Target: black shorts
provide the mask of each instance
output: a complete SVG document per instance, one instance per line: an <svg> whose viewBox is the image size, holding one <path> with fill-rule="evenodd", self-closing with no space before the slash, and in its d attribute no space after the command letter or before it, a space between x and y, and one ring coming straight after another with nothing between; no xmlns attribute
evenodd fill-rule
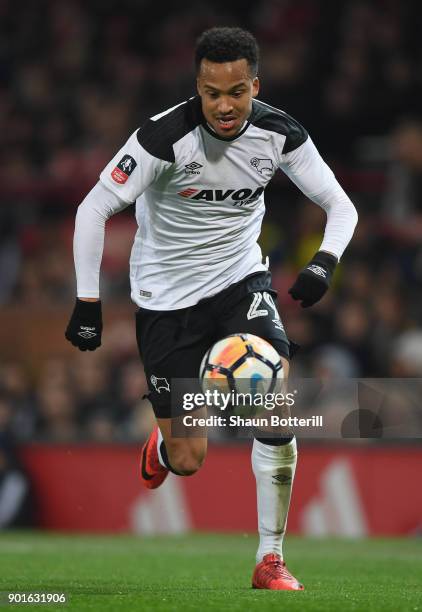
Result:
<svg viewBox="0 0 422 612"><path fill-rule="evenodd" d="M136 314L136 335L141 358L143 362L150 393L150 397L156 418L170 418L182 413L171 408L170 384L172 379L197 379L201 361L206 351L218 340L228 335L238 333L251 333L265 339L285 358L289 359L289 343L279 316L276 301L277 292L271 288L271 274L267 272L257 272L230 286L218 294L202 300L192 307L169 311L157 311L140 308Z"/></svg>

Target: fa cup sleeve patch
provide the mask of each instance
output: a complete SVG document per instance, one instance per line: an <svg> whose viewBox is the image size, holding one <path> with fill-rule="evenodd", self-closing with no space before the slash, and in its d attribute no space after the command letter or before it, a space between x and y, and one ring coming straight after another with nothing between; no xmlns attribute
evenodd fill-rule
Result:
<svg viewBox="0 0 422 612"><path fill-rule="evenodd" d="M116 182L120 184L124 184L127 180L136 167L137 164L133 157L129 155L125 155L116 166L111 173L112 179Z"/></svg>

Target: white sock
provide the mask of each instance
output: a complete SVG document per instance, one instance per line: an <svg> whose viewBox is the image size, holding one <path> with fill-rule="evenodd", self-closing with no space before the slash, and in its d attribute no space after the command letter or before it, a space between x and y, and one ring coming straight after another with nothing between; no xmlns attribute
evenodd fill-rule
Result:
<svg viewBox="0 0 422 612"><path fill-rule="evenodd" d="M161 444L163 440L163 437L160 428L158 428L157 445L157 449L159 462L163 467L167 468L167 467L163 460L161 453Z"/></svg>
<svg viewBox="0 0 422 612"><path fill-rule="evenodd" d="M293 481L295 472L297 457L296 439L294 437L288 444L277 446L271 446L254 439L252 454L252 467L256 480L257 494L258 527L260 542L256 557L257 563L262 561L263 556L269 553L277 553L283 558L282 547L286 526Z"/></svg>

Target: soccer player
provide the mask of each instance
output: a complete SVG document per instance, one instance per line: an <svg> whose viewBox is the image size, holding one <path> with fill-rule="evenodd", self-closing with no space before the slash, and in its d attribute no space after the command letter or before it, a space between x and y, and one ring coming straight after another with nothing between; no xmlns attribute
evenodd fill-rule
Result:
<svg viewBox="0 0 422 612"><path fill-rule="evenodd" d="M290 345L275 304L270 275L257 242L265 209L264 190L278 168L285 172L304 194L326 211L327 221L322 245L288 292L306 308L316 303L325 294L337 263L352 236L357 220L357 211L320 156L306 130L288 114L256 99L259 91L257 42L250 33L238 28L213 28L200 35L196 49L197 95L149 119L142 127L136 130L100 175L100 179L78 208L75 228L74 253L77 281L77 300L65 337L81 350L94 350L101 345L102 322L99 280L106 220L136 201L137 230L130 259L131 299L139 306L136 315L137 339L149 386L150 397L158 424L142 449L141 466L143 484L151 490L161 485L169 472L185 477L198 471L206 454L206 437L172 437L172 420L182 415L182 406L171 407L171 379L197 378L202 356L214 342L234 332L252 333L269 341L280 354L285 378L289 369ZM252 582L254 588L278 590L303 590L303 586L290 574L284 562L282 548L297 456L294 436L254 439L251 462L256 479L259 535L260 539Z"/></svg>

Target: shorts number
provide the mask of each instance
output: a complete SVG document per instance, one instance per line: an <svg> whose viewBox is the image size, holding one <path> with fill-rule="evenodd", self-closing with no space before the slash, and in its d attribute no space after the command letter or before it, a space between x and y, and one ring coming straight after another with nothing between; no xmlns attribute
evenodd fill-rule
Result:
<svg viewBox="0 0 422 612"><path fill-rule="evenodd" d="M253 294L253 298L247 314L247 319L250 320L259 317L268 316L268 310L264 309L258 310L263 298L263 294L256 292Z"/></svg>
<svg viewBox="0 0 422 612"><path fill-rule="evenodd" d="M280 318L275 304L272 297L269 293L265 292L261 293L256 291L253 295L253 298L247 314L247 319L250 320L254 318L268 316L269 312L266 308L260 308L262 301L263 301L273 310L275 319L279 320Z"/></svg>
<svg viewBox="0 0 422 612"><path fill-rule="evenodd" d="M259 293L261 292L254 292L252 302L249 308L247 315L247 319L250 320L254 318L268 316L269 312L266 308L260 308L262 301L266 303L274 313L274 318L271 319L276 329L284 332L284 328L279 315L277 308L271 295L267 292Z"/></svg>

